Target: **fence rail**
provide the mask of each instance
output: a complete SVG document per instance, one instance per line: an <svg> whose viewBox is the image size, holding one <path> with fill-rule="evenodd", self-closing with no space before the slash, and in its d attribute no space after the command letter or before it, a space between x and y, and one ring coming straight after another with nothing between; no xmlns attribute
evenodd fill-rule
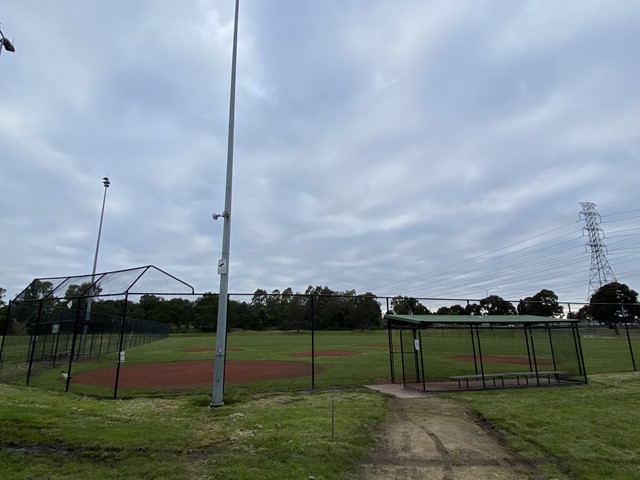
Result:
<svg viewBox="0 0 640 480"><path fill-rule="evenodd" d="M140 395L164 395L168 392L208 392L212 385L218 295L212 294L187 294L150 293L146 294L64 298L10 302L7 314L6 329L0 345L0 380L103 397L126 397ZM361 385L394 381L401 370L401 361L409 359L413 346L391 338L381 320L386 311L424 308L435 313L445 307L450 312L477 312L480 300L440 299L419 299L413 304L402 297L376 297L372 295L269 294L257 292L253 294L233 294L229 296L225 389L240 391L282 390ZM636 370L635 352L640 351L640 329L636 323L605 322L580 325L588 374ZM433 370L434 357L425 352L425 366L414 365L410 368ZM452 336L455 331L434 328L429 335ZM584 305L564 304L564 313L577 312Z"/></svg>

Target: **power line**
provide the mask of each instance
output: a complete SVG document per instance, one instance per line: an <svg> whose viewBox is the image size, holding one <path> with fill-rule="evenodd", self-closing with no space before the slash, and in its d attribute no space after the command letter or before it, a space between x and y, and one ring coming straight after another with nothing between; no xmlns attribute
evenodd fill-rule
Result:
<svg viewBox="0 0 640 480"><path fill-rule="evenodd" d="M442 267L428 272L412 276L400 281L392 282L380 285L373 290L376 291L399 285L407 285L431 276L438 272L449 272L456 267L469 264L471 262L480 260L515 246L523 244L570 226L580 222L578 220L570 223L533 236L486 253L448 265ZM520 253L521 250L511 252L506 255ZM569 232L571 233L562 235L555 238L561 238L574 232ZM552 239L542 243L544 243L555 240ZM526 247L527 248L531 248L534 246Z"/></svg>
<svg viewBox="0 0 640 480"><path fill-rule="evenodd" d="M581 222L577 220L497 249L450 264L439 266L429 271L408 277L403 280L391 282L370 290L381 293L382 288L393 294L411 295L420 298L471 296L477 296L480 290L497 294L504 298L529 296L536 293L532 291L523 296L523 290L530 287L553 289L557 294L564 292L572 293L575 289L591 280L593 269L585 262L587 253L593 255L593 250L585 252L583 239L589 232L587 228L573 230L547 238L543 238ZM607 215L609 226L617 228L611 232L607 232L609 250L601 243L602 253L611 256L611 264L627 278L635 278L640 275L635 268L638 258L637 239L640 235L634 221L639 216L628 215L640 209ZM587 248L593 243L590 237Z"/></svg>

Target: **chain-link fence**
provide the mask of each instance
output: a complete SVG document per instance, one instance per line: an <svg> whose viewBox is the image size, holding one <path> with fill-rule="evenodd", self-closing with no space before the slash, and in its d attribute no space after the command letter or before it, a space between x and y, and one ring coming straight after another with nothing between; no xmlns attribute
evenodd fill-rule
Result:
<svg viewBox="0 0 640 480"><path fill-rule="evenodd" d="M97 275L93 282L91 276L35 280L9 307L5 335L0 346L0 380L104 397L126 397L140 395L165 395L172 392L210 392L213 382L213 366L219 295L209 293L195 294L190 287L154 268ZM349 386L402 381L402 372L425 382L441 377L476 374L480 348L485 359L491 356L527 357L527 345L546 359L550 345L547 330L530 328L526 344L524 330L494 327L471 332L468 328L438 329L392 336L383 320L384 312L458 315L515 314L533 309L533 301L517 302L450 299L412 299L408 297L376 297L371 294L326 295L322 293L295 294L289 291L269 293L259 290L251 294L229 295L225 373L225 394L246 391L286 390ZM587 373L634 370L640 331L633 322L590 320L579 323ZM558 316L575 318L583 306L565 304ZM560 336L560 329L551 340L554 347L572 339L574 335ZM504 351L504 338L512 336L518 341ZM421 355L416 361L414 353L417 339ZM476 347L476 360L450 358L474 355ZM490 373L494 367L485 362L480 365ZM443 344L451 347L449 353L443 352ZM555 366L563 371L576 369ZM568 361L557 356L563 365Z"/></svg>

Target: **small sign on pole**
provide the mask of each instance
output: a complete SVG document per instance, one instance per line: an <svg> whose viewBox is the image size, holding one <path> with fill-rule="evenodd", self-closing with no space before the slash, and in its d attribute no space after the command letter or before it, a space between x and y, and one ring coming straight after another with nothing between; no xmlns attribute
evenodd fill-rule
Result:
<svg viewBox="0 0 640 480"><path fill-rule="evenodd" d="M125 351L120 351L119 358L119 363L124 363L125 361Z"/></svg>
<svg viewBox="0 0 640 480"><path fill-rule="evenodd" d="M420 349L420 340L418 339L414 339L414 347L415 351L419 351Z"/></svg>
<svg viewBox="0 0 640 480"><path fill-rule="evenodd" d="M227 260L225 259L220 259L218 262L218 274L220 275L227 274Z"/></svg>
<svg viewBox="0 0 640 480"><path fill-rule="evenodd" d="M52 327L52 334L58 334L59 332L59 330L60 324L53 324Z"/></svg>

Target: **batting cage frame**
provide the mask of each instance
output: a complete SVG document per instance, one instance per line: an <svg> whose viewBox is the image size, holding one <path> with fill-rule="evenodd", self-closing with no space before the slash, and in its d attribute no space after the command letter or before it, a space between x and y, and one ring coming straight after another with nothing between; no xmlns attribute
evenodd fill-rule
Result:
<svg viewBox="0 0 640 480"><path fill-rule="evenodd" d="M125 350L169 337L169 327L166 323L131 316L131 306L148 296L178 297L195 294L192 286L152 265L128 269L85 275L35 279L8 304L5 329L0 344L0 382L9 381L33 385L38 374L56 369L61 370L60 375L53 376L65 392L69 392L72 375L84 364L106 361L116 365L113 381L113 397L117 398L118 378L125 363Z"/></svg>
<svg viewBox="0 0 640 480"><path fill-rule="evenodd" d="M484 316L449 315L404 315L386 314L389 341L391 382L400 383L395 372L401 372L401 381L405 387L425 392L489 389L516 387L584 384L588 383L577 320L523 315L511 316L490 315Z"/></svg>

